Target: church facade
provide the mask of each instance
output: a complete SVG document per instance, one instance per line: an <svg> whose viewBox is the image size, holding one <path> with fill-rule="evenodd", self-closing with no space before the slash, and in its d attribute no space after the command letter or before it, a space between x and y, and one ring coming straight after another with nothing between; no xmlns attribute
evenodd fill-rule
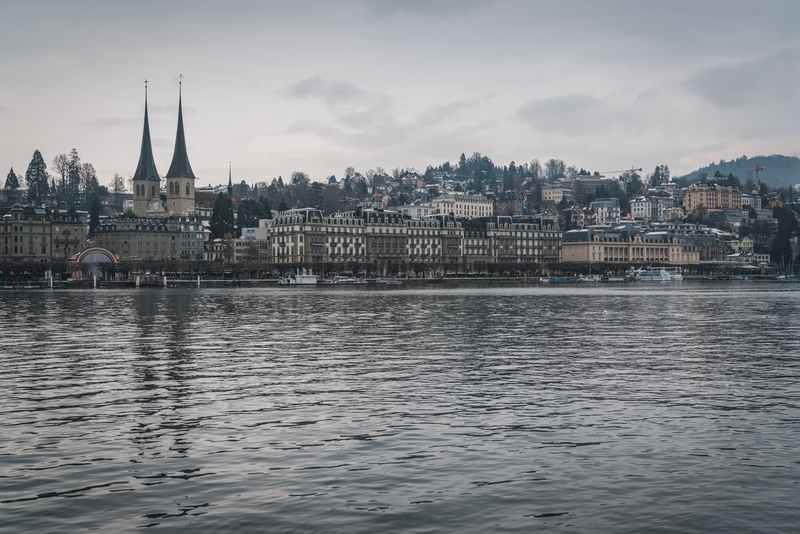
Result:
<svg viewBox="0 0 800 534"><path fill-rule="evenodd" d="M178 121L173 158L166 176L166 192L162 196L161 183L153 155L149 125L147 94L145 97L144 122L139 160L133 179L133 217L103 220L95 231L96 244L109 250L122 260L155 260L202 259L204 250L204 230L195 212L195 177L190 164L186 147L182 110L182 95L179 96Z"/></svg>

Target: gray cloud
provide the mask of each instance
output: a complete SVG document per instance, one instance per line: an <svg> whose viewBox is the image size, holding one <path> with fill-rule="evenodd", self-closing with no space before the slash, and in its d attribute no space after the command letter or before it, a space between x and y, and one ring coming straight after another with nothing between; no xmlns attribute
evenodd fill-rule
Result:
<svg viewBox="0 0 800 534"><path fill-rule="evenodd" d="M82 126L90 128L108 128L127 127L131 125L140 124L144 120L140 117L101 117L93 120L82 122Z"/></svg>
<svg viewBox="0 0 800 534"><path fill-rule="evenodd" d="M794 122L800 108L796 25L800 12L798 0L725 0L654 2L627 0L500 1L346 0L334 3L309 0L233 0L233 8L207 2L143 0L139 3L43 0L39 2L6 2L0 22L0 70L15 82L6 87L1 102L0 162L28 161L34 148L53 153L75 145L103 176L132 172L138 155L142 105L141 80L151 79L151 133L166 138L157 147L159 168L170 163L177 110L177 72L186 74L184 104L196 107L196 114L184 109L193 166L198 175L227 177L223 163L233 159L241 169L259 169L252 179L288 174L298 166L319 177L351 164L359 168L433 164L478 150L500 163L561 156L582 167L598 169L669 164L677 174L701 164L746 153L796 152L800 139Z"/></svg>
<svg viewBox="0 0 800 534"><path fill-rule="evenodd" d="M367 92L358 88L351 84L343 82L331 82L324 80L321 76L316 76L299 81L290 88L290 94L297 98L306 98L315 97L323 99L330 106L358 103L362 101L368 96Z"/></svg>
<svg viewBox="0 0 800 534"><path fill-rule="evenodd" d="M780 51L781 52L749 61L703 69L699 71L683 83L689 91L723 109L761 105L784 104L796 100L800 94L800 49Z"/></svg>
<svg viewBox="0 0 800 534"><path fill-rule="evenodd" d="M593 122L601 108L601 101L595 97L584 94L572 94L568 95L551 97L535 100L522 106L517 113L517 118L536 130L552 132L567 132L576 130L587 124Z"/></svg>
<svg viewBox="0 0 800 534"><path fill-rule="evenodd" d="M456 14L463 14L486 5L485 3L474 0L372 0L365 3L367 14L376 17L389 17L397 15L426 16L448 16Z"/></svg>

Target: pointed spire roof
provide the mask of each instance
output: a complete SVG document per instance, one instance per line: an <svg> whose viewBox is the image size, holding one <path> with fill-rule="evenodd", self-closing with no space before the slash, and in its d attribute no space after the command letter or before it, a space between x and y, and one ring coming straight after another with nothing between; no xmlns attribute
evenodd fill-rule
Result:
<svg viewBox="0 0 800 534"><path fill-rule="evenodd" d="M182 99L179 88L179 104L178 123L173 158L169 169L165 178L179 178L179 177L195 179L188 157L185 140L182 112Z"/></svg>
<svg viewBox="0 0 800 534"><path fill-rule="evenodd" d="M229 183L227 187L228 194L231 198L233 195L232 175L231 172L231 164L229 161Z"/></svg>
<svg viewBox="0 0 800 534"><path fill-rule="evenodd" d="M133 177L134 180L152 180L160 182L160 178L154 161L150 135L148 114L147 97L147 85L145 85L145 105L143 135L139 161L137 168Z"/></svg>

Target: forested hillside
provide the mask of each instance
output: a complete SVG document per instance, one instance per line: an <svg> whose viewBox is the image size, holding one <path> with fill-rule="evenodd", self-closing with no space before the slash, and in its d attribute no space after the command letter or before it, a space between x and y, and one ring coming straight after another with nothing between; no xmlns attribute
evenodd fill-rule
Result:
<svg viewBox="0 0 800 534"><path fill-rule="evenodd" d="M713 176L717 170L724 175L731 173L743 182L750 178L755 179L755 172L745 172L756 168L756 165L765 169L759 173L759 179L774 188L785 187L800 183L800 158L780 155L772 155L768 156L758 156L750 158L745 156L729 161L722 160L717 163L710 164L684 176L688 183L700 181L703 172L708 176Z"/></svg>

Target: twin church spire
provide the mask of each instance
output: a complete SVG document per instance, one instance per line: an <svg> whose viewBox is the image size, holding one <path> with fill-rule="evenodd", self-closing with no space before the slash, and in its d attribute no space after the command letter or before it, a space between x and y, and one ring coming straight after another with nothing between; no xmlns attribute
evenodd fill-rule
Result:
<svg viewBox="0 0 800 534"><path fill-rule="evenodd" d="M182 177L195 179L188 157L185 140L182 112L182 81L179 90L179 100L178 123L173 157L168 173L167 171L166 179Z"/></svg>
<svg viewBox="0 0 800 534"><path fill-rule="evenodd" d="M160 182L160 178L158 174L153 155L150 135L148 113L147 90L147 79L145 82L145 99L144 122L142 141L139 162L132 180L152 180Z"/></svg>
<svg viewBox="0 0 800 534"><path fill-rule="evenodd" d="M182 113L182 81L180 82L178 120L174 151L172 161L166 176L168 193L166 203L160 204L160 178L154 160L149 125L147 94L147 81L145 81L145 108L143 134L139 162L133 178L134 188L134 214L138 217L166 215L185 215L194 212L194 183L196 178L190 165L186 145Z"/></svg>

